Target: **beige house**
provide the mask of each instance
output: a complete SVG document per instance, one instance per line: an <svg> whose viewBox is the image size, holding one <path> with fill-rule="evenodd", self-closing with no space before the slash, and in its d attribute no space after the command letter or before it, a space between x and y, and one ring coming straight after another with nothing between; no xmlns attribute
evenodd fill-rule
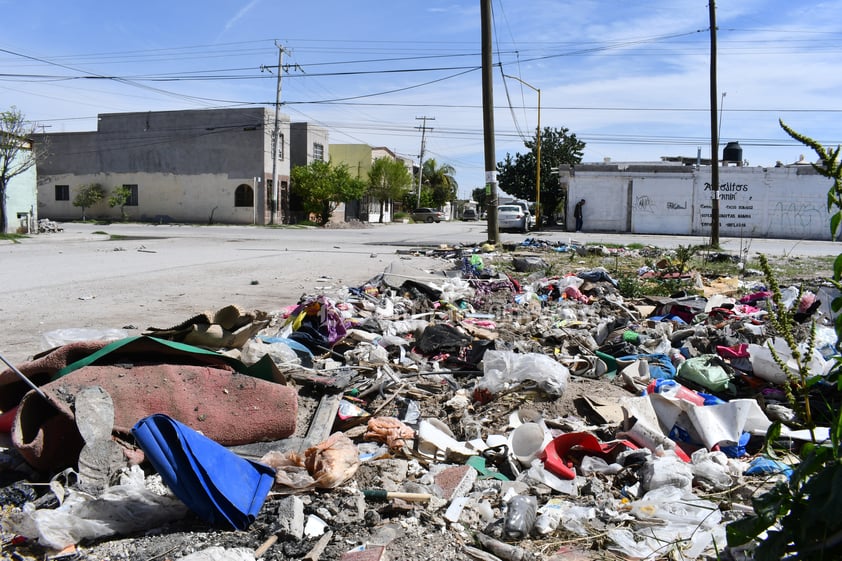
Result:
<svg viewBox="0 0 842 561"><path fill-rule="evenodd" d="M379 158L386 157L402 162L412 174L413 170L413 160L398 155L387 147L374 147L364 144L330 144L331 160L333 164L347 166L352 176L366 180L373 162ZM357 219L366 222L380 222L380 201L365 196L361 201L346 204L344 211L345 220ZM383 222L391 222L394 209L394 201L385 201L383 212Z"/></svg>
<svg viewBox="0 0 842 561"><path fill-rule="evenodd" d="M106 199L86 211L88 217L103 219L120 219L120 208L108 206L108 196L118 187L127 187L131 195L123 210L132 221L256 224L280 223L284 218L280 203L288 191L291 162L291 131L289 117L279 116L278 146L273 159L274 129L274 110L261 107L250 108L100 114L96 131L46 134L40 139L49 141L48 155L38 162L38 216L55 220L68 220L81 218L81 209L72 205L75 197L83 185L100 184L106 192ZM272 189L273 164L278 178L278 191ZM302 144L306 144L310 132L304 127ZM321 146L327 146L326 131ZM273 216L272 208L280 210Z"/></svg>

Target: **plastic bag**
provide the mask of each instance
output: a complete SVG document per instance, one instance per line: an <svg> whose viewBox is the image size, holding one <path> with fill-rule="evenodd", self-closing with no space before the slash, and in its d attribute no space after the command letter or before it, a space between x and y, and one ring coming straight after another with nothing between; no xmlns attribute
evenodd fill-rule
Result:
<svg viewBox="0 0 842 561"><path fill-rule="evenodd" d="M4 529L31 539L36 539L41 546L59 550L84 540L116 535L124 535L161 526L169 522L183 518L188 512L187 506L172 495L161 496L146 488L143 472L138 466L133 466L117 486L108 487L98 498L68 488L66 500L56 509L36 509L32 503L25 504L21 511L13 513L4 520Z"/></svg>
<svg viewBox="0 0 842 561"><path fill-rule="evenodd" d="M484 376L477 385L495 394L521 382L535 382L540 389L553 396L561 396L566 390L570 374L566 367L547 355L535 353L516 353L508 351L487 350L482 359Z"/></svg>
<svg viewBox="0 0 842 561"><path fill-rule="evenodd" d="M787 367L786 374L775 361L771 352L766 342L762 345L749 344L748 349L754 375L765 380L779 385L787 383L789 376L798 376L798 367L786 342L783 338L771 338L772 347ZM817 348L813 350L813 355L807 364L811 374L816 375L826 374L829 365ZM806 345L802 344L798 346L802 354L802 361L806 361L805 354L807 350Z"/></svg>
<svg viewBox="0 0 842 561"><path fill-rule="evenodd" d="M250 366L256 363L265 355L269 355L273 362L278 366L299 365L301 361L296 352L288 345L282 342L266 342L257 338L252 338L247 341L241 350L241 359L244 364Z"/></svg>
<svg viewBox="0 0 842 561"><path fill-rule="evenodd" d="M258 461L275 469L276 488L280 486L286 488L276 490L290 492L314 488L334 488L353 477L360 465L359 453L355 445L344 433L336 432L323 442L306 450L303 456L295 452L270 451Z"/></svg>
<svg viewBox="0 0 842 561"><path fill-rule="evenodd" d="M659 521L676 524L687 525L695 528L706 529L712 528L718 525L722 517L721 512L716 504L710 501L699 498L686 490L672 486L668 485L648 491L640 500L631 503L631 513L639 520L649 522Z"/></svg>
<svg viewBox="0 0 842 561"><path fill-rule="evenodd" d="M730 474L728 473L729 469L727 458L723 452L709 452L705 449L700 449L693 453L691 457L693 462L692 466L695 479L705 483L714 491L722 491L730 488L733 484L733 480Z"/></svg>
<svg viewBox="0 0 842 561"><path fill-rule="evenodd" d="M177 561L255 561L254 550L243 547L227 549L220 546L213 546L183 557L179 557Z"/></svg>
<svg viewBox="0 0 842 561"><path fill-rule="evenodd" d="M691 490L693 478L693 466L672 455L664 456L651 456L645 463L641 473L642 487L646 490L653 490L665 487L669 487L687 490Z"/></svg>
<svg viewBox="0 0 842 561"><path fill-rule="evenodd" d="M681 363L678 369L677 377L681 379L685 379L700 385L709 390L716 392L726 392L731 385L731 378L725 368L716 362L719 358L715 355L703 355L690 358Z"/></svg>
<svg viewBox="0 0 842 561"><path fill-rule="evenodd" d="M70 328L64 328L45 332L41 334L41 350L45 351L71 343L80 341L99 340L109 342L115 341L129 337L129 332L123 329Z"/></svg>

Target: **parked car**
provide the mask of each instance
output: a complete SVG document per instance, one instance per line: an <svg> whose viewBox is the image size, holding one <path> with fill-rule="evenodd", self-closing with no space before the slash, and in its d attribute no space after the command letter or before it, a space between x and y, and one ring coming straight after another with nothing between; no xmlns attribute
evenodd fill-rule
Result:
<svg viewBox="0 0 842 561"><path fill-rule="evenodd" d="M411 214L413 221L417 222L434 223L432 222L439 223L444 219L444 213L440 211L430 208L416 208Z"/></svg>
<svg viewBox="0 0 842 561"><path fill-rule="evenodd" d="M536 222L536 218L530 211L528 203L524 201L515 201L510 204L514 204L521 207L527 216L527 228L530 230L534 229Z"/></svg>
<svg viewBox="0 0 842 561"><path fill-rule="evenodd" d="M520 206L515 204L499 205L497 209L498 217L498 228L501 230L516 230L520 232L526 233L532 225L531 220L531 215Z"/></svg>
<svg viewBox="0 0 842 561"><path fill-rule="evenodd" d="M462 221L475 221L479 219L478 214L476 210L471 208L463 209L462 216Z"/></svg>

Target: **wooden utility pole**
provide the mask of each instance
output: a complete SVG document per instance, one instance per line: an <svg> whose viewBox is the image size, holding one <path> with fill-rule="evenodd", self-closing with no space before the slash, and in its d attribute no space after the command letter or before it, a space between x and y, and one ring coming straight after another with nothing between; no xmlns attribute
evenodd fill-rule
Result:
<svg viewBox="0 0 842 561"><path fill-rule="evenodd" d="M709 0L710 38L711 47L710 70L710 118L711 140L711 234L710 245L715 248L719 247L720 208L719 203L719 161L718 154L719 146L717 112L717 54L716 33L715 0Z"/></svg>
<svg viewBox="0 0 842 561"><path fill-rule="evenodd" d="M425 134L428 129L426 125L426 120L435 120L435 117L430 117L422 116L415 119L424 121L421 127L415 127L421 129L422 133L421 144L419 158L419 168L417 192L417 199L416 208L420 207L421 201L421 193L423 173L423 160L425 149ZM431 127L429 130L433 130Z"/></svg>
<svg viewBox="0 0 842 561"><path fill-rule="evenodd" d="M497 217L497 180L495 146L493 114L492 49L491 0L481 0L482 82L485 176L486 192L488 196L487 222L488 238L489 243L498 244L500 240Z"/></svg>

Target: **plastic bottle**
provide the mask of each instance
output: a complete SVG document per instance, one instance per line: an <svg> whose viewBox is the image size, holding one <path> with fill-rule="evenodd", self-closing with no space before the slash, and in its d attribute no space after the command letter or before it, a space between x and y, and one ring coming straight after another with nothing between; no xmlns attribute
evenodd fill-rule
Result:
<svg viewBox="0 0 842 561"><path fill-rule="evenodd" d="M529 536L535 524L537 513L537 500L534 496L524 495L516 495L509 500L504 527L504 534L509 538L525 538Z"/></svg>
<svg viewBox="0 0 842 561"><path fill-rule="evenodd" d="M657 393L671 398L678 399L692 403L696 405L705 405L705 398L694 391L686 387L671 379L658 379L651 381L646 391Z"/></svg>

